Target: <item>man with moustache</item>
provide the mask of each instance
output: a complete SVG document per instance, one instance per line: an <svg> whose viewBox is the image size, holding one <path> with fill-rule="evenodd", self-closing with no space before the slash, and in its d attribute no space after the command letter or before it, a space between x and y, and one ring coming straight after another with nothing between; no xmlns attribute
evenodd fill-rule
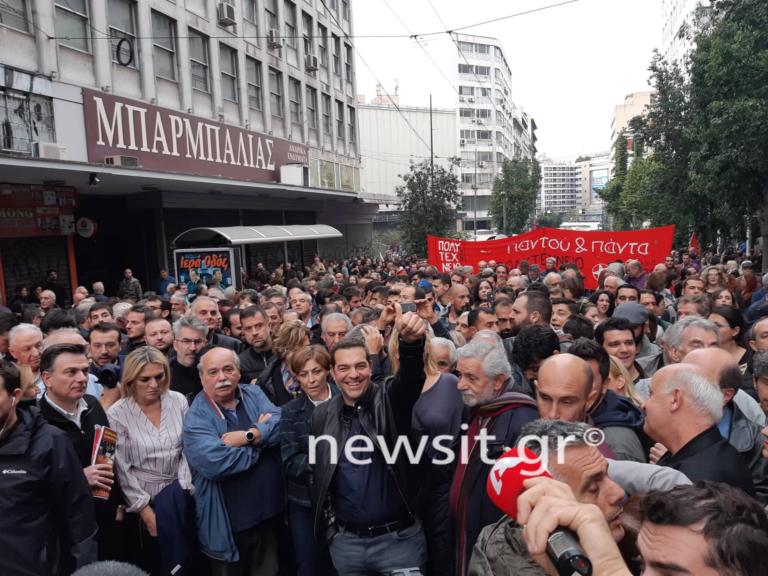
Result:
<svg viewBox="0 0 768 576"><path fill-rule="evenodd" d="M284 504L283 482L278 442L278 427L281 410L272 404L258 386L242 384L238 357L231 349L216 347L209 350L202 356L198 367L204 391L197 395L186 415L183 432L184 453L191 469L195 493L198 535L202 551L209 557L212 576L242 574L279 575L277 534Z"/></svg>

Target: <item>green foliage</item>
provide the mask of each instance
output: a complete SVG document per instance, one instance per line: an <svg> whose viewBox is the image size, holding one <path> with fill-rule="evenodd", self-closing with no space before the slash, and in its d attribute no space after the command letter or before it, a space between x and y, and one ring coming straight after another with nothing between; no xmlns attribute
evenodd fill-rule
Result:
<svg viewBox="0 0 768 576"><path fill-rule="evenodd" d="M561 213L556 213L548 212L537 217L537 223L539 227L552 228L559 228L563 221L563 217Z"/></svg>
<svg viewBox="0 0 768 576"><path fill-rule="evenodd" d="M768 121L768 3L763 0L719 0L699 15L693 52L686 73L667 63L657 53L650 64L651 82L656 92L654 101L646 114L629 122L634 139L635 161L624 174L618 152L626 147L617 142L617 163L615 176L601 193L616 228L634 227L647 219L654 225L676 223L679 240L696 231L703 244L711 243L719 236L743 238L746 216L759 219L763 236L768 242L768 139L764 133Z"/></svg>
<svg viewBox="0 0 768 576"><path fill-rule="evenodd" d="M521 232L530 223L535 211L536 199L539 192L541 179L541 170L538 161L528 158L514 158L503 162L501 176L496 178L494 182L490 202L490 212L495 224L500 232L507 235Z"/></svg>
<svg viewBox="0 0 768 576"><path fill-rule="evenodd" d="M435 164L433 175L429 160L416 164L412 162L408 173L400 176L404 184L397 189L402 215L399 227L405 247L411 253L426 257L427 235L449 236L456 231L456 207L460 201L459 181L454 170L459 164L458 159L452 159L448 168Z"/></svg>
<svg viewBox="0 0 768 576"><path fill-rule="evenodd" d="M586 161L591 160L591 157L589 156L578 156L574 162L577 163L583 162Z"/></svg>

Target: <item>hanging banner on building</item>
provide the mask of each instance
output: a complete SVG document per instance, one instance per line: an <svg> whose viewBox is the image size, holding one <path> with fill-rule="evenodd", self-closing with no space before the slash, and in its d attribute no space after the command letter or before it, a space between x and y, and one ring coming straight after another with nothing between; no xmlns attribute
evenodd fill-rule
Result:
<svg viewBox="0 0 768 576"><path fill-rule="evenodd" d="M169 172L228 178L258 182L278 182L280 166L287 164L309 165L307 146L196 116L101 92L83 89L83 95L88 161L92 163L104 163ZM117 155L124 158L104 160Z"/></svg>
<svg viewBox="0 0 768 576"><path fill-rule="evenodd" d="M234 285L238 287L239 283L235 284L238 274L239 267L235 257L235 250L230 248L192 249L178 249L174 251L174 257L176 277L179 283L191 283L196 284L200 282L207 284L211 281L218 283L222 290Z"/></svg>
<svg viewBox="0 0 768 576"><path fill-rule="evenodd" d="M464 241L428 236L428 261L442 272L449 272L459 265L472 266L474 271L478 272L478 262L493 260L510 268L517 268L522 259L545 268L547 257L557 258L557 267L566 263L575 263L584 277L586 289L595 289L600 272L613 261L634 259L640 261L647 272L659 263L663 263L666 256L671 252L674 234L674 225L663 227L629 231L589 232L542 228L510 238L480 242Z"/></svg>
<svg viewBox="0 0 768 576"><path fill-rule="evenodd" d="M59 186L49 187L45 186L2 183L0 187L0 238L13 238L70 235L74 233L74 209L76 205L76 191L73 187Z"/></svg>

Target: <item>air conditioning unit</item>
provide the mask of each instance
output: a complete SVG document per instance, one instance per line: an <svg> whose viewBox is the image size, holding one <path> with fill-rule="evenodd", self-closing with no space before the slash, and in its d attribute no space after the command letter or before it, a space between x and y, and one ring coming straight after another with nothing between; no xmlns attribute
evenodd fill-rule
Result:
<svg viewBox="0 0 768 576"><path fill-rule="evenodd" d="M313 72L318 70L318 57L310 54L305 56L305 70L309 72Z"/></svg>
<svg viewBox="0 0 768 576"><path fill-rule="evenodd" d="M236 13L234 4L227 2L218 2L217 7L217 16L218 24L222 26L230 26L236 24Z"/></svg>
<svg viewBox="0 0 768 576"><path fill-rule="evenodd" d="M287 164L280 167L280 183L299 186L309 186L309 166L298 164Z"/></svg>
<svg viewBox="0 0 768 576"><path fill-rule="evenodd" d="M267 40L268 46L270 49L281 48L282 46L282 39L281 41L279 30L274 28L269 30Z"/></svg>
<svg viewBox="0 0 768 576"><path fill-rule="evenodd" d="M462 138L461 140L460 138L460 146L466 146L466 139Z"/></svg>
<svg viewBox="0 0 768 576"><path fill-rule="evenodd" d="M475 98L473 97L468 97L467 100L468 102L473 103L475 102Z"/></svg>
<svg viewBox="0 0 768 576"><path fill-rule="evenodd" d="M66 148L53 143L37 142L32 142L32 152L34 157L47 159L62 160L65 156Z"/></svg>
<svg viewBox="0 0 768 576"><path fill-rule="evenodd" d="M104 159L104 164L109 166L132 167L139 167L139 161L138 157L121 155L115 155L113 156L106 156Z"/></svg>

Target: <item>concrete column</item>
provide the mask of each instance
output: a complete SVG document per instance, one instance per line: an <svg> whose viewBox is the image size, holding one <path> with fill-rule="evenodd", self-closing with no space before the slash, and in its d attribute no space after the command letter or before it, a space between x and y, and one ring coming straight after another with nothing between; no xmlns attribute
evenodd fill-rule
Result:
<svg viewBox="0 0 768 576"><path fill-rule="evenodd" d="M137 2L137 35L138 39L136 48L137 52L136 57L139 58L139 64L141 88L143 99L147 101L151 101L156 98L156 91L153 54L154 55L152 36L155 31L152 29L151 8L148 2Z"/></svg>
<svg viewBox="0 0 768 576"><path fill-rule="evenodd" d="M90 23L89 33L93 38L90 42L91 49L93 56L93 61L95 81L97 87L103 89L109 86L109 91L112 91L111 59L112 44L108 39L108 26L106 12L106 2L103 0L90 0L89 5L90 15L89 13Z"/></svg>
<svg viewBox="0 0 768 576"><path fill-rule="evenodd" d="M34 24L34 31L36 42L37 59L39 72L46 76L54 76L58 77L59 72L56 54L56 40L49 39L48 34L55 35L55 24L53 3L47 0L34 0L32 4L32 21Z"/></svg>
<svg viewBox="0 0 768 576"><path fill-rule="evenodd" d="M177 51L178 73L182 106L182 109L190 112L193 106L191 73L188 31L186 23L181 19L177 21Z"/></svg>

